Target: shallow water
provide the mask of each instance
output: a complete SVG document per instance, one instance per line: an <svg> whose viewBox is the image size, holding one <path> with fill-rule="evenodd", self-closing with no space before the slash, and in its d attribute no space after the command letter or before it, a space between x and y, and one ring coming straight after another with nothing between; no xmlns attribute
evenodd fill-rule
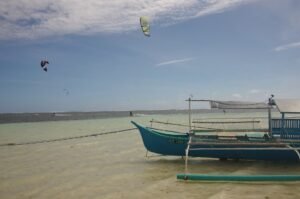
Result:
<svg viewBox="0 0 300 199"><path fill-rule="evenodd" d="M145 158L146 151L137 130L126 132L79 139L28 145L12 146L0 146L0 198L7 198L145 198L278 198L300 198L300 182L239 183L221 182L216 183L210 182L183 182L176 180L176 174L184 172L184 161L179 157L167 157L148 154L156 157ZM45 122L33 123L0 124L0 144L7 143L17 143L60 138L104 132L121 129L133 128L130 119L142 124L148 124L152 118L163 121L187 123L187 115L153 115L151 116L89 120ZM197 173L244 174L300 174L300 164L245 161L221 161L213 159L191 158L189 162L189 171ZM220 115L209 115L205 117L219 117ZM201 118L205 116L197 115Z"/></svg>

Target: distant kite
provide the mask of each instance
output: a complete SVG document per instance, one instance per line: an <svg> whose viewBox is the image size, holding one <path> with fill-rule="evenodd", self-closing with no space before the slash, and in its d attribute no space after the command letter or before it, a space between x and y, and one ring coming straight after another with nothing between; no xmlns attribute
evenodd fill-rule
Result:
<svg viewBox="0 0 300 199"><path fill-rule="evenodd" d="M150 26L148 17L144 16L140 17L140 22L141 28L145 36L151 37L150 36Z"/></svg>
<svg viewBox="0 0 300 199"><path fill-rule="evenodd" d="M64 95L69 95L69 90L67 89L63 89L63 92L66 94Z"/></svg>
<svg viewBox="0 0 300 199"><path fill-rule="evenodd" d="M40 63L40 65L43 69L46 73L47 71L47 65L50 63L46 60L42 60Z"/></svg>

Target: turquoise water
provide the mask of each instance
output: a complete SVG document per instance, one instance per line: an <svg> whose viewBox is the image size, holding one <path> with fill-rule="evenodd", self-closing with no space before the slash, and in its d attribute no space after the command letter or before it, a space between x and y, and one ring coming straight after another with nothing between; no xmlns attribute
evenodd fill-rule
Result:
<svg viewBox="0 0 300 199"><path fill-rule="evenodd" d="M206 182L196 183L181 182L176 180L176 174L184 172L184 161L179 157L165 157L149 153L150 157L145 157L146 152L137 130L126 132L79 139L29 145L11 146L0 146L0 198L142 198L262 198L300 198L299 186L300 182L294 182L284 183L280 182L258 183L211 183ZM141 124L148 125L151 119L167 122L189 123L187 115L180 114L178 115L147 115L139 117L68 121L4 124L0 124L0 144L9 143L18 143L85 135L123 129L132 128L131 119ZM192 158L189 162L189 170L194 173L246 174L300 174L300 164L244 161L227 161L223 162L214 159ZM225 117L221 114L197 114L194 118L214 118ZM267 116L262 113L252 113L251 116ZM266 127L266 121L261 121L260 127ZM186 131L185 127L178 128L172 127L177 130ZM163 125L153 124L158 128L163 128ZM239 116L250 116L240 114Z"/></svg>

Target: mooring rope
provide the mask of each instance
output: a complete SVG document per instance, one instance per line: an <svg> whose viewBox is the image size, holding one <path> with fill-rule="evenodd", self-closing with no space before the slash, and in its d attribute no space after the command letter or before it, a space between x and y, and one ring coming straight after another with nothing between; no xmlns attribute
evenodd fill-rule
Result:
<svg viewBox="0 0 300 199"><path fill-rule="evenodd" d="M74 139L78 139L90 137L95 137L97 136L110 134L123 132L135 130L138 128L129 128L131 129L127 129L112 131L108 132L98 133L86 135L70 137L54 139L46 140L34 141L30 142L16 143L10 143L0 144L0 147L7 146L25 145L29 145L36 144L45 143L61 141L69 140Z"/></svg>

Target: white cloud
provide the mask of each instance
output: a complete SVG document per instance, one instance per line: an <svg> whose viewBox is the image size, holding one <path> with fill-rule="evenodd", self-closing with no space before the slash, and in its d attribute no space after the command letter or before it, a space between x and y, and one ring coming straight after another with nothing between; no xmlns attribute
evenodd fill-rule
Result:
<svg viewBox="0 0 300 199"><path fill-rule="evenodd" d="M279 46L275 48L274 47L274 51L278 51L276 52L286 50L293 48L299 48L300 46L300 42L294 42L296 43L291 43Z"/></svg>
<svg viewBox="0 0 300 199"><path fill-rule="evenodd" d="M295 0L265 0L263 1L257 1L256 5L264 9L266 13L274 19L272 23L276 24L277 28L274 33L275 36L278 36L278 39L284 43L286 43L292 39L299 39L300 29L300 25L299 20L300 16L299 7L300 6L299 1Z"/></svg>
<svg viewBox="0 0 300 199"><path fill-rule="evenodd" d="M219 13L254 0L84 0L61 0L57 1L49 0L2 0L0 3L0 39L30 38L33 39L41 37L71 34L89 34L100 33L121 32L135 30L139 29L139 17L145 15L150 17L152 24L161 24L174 23L191 18L197 17L214 13Z"/></svg>
<svg viewBox="0 0 300 199"><path fill-rule="evenodd" d="M246 3L250 1L232 0L213 0L209 0L207 1L203 1L207 3L207 5L204 5L204 8L206 9L202 9L197 12L196 16L202 16L215 13L219 13L223 12L228 9L233 8L234 8L244 3Z"/></svg>
<svg viewBox="0 0 300 199"><path fill-rule="evenodd" d="M242 97L242 95L238 93L236 93L231 95L235 98L241 99Z"/></svg>
<svg viewBox="0 0 300 199"><path fill-rule="evenodd" d="M163 62L156 64L156 66L160 66L167 65L175 64L179 63L186 62L193 60L195 58L186 58L184 59L179 59L171 60Z"/></svg>
<svg viewBox="0 0 300 199"><path fill-rule="evenodd" d="M257 89L252 89L248 92L251 94L257 94L263 92L261 90Z"/></svg>

